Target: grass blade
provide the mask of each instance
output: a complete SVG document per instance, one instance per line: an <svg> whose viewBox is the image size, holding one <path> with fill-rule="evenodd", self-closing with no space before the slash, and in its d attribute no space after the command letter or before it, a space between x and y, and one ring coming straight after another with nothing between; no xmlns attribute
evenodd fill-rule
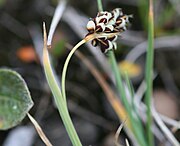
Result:
<svg viewBox="0 0 180 146"><path fill-rule="evenodd" d="M43 62L46 78L47 80L54 97L57 107L63 122L68 134L73 145L74 146L82 146L82 145L75 129L69 114L67 107L67 105L63 97L62 96L61 90L59 89L58 84L54 76L51 65L47 48L47 36L46 32L45 23L43 24L44 36L44 40L43 57Z"/></svg>
<svg viewBox="0 0 180 146"><path fill-rule="evenodd" d="M123 84L121 72L120 72L118 67L117 64L114 53L113 51L109 51L109 56L110 62L112 66L112 69L114 73L117 86L117 89L120 95L124 105L125 105L125 109L127 110L128 116L129 116L132 128L132 130L134 133L138 141L141 146L146 146L146 143L143 133L139 127L136 119L134 119L133 115L131 109L132 111L132 108L128 102L126 96L125 89Z"/></svg>
<svg viewBox="0 0 180 146"><path fill-rule="evenodd" d="M44 143L45 144L47 145L45 146L52 146L52 145L48 139L39 125L35 119L28 113L29 114L27 114L30 120L33 124L38 134Z"/></svg>
<svg viewBox="0 0 180 146"><path fill-rule="evenodd" d="M149 0L149 11L148 16L148 45L147 50L146 65L146 69L145 78L147 86L147 89L145 95L145 101L147 108L147 123L146 127L148 136L147 135L148 144L149 146L153 146L154 145L153 140L153 135L151 130L152 122L151 105L152 90L153 82L152 84L153 78L153 69L154 51L154 26L153 9L153 0Z"/></svg>

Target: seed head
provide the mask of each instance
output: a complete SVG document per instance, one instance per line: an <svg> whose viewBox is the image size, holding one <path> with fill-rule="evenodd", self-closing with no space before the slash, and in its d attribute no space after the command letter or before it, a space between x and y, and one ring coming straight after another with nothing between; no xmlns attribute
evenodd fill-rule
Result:
<svg viewBox="0 0 180 146"><path fill-rule="evenodd" d="M110 12L105 11L101 12L99 12L95 18L91 18L87 24L87 27L88 33L86 36L94 34L97 36L96 38L92 40L92 45L95 46L99 45L101 49L102 52L105 53L109 50L113 50L117 49L117 46L116 41L121 32L125 31L127 29L127 25L129 22L129 18L133 16L131 15L124 15L121 8L117 8Z"/></svg>

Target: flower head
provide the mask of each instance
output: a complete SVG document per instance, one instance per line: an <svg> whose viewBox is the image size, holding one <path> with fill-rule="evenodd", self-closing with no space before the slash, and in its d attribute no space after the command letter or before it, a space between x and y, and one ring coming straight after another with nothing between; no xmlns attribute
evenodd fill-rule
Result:
<svg viewBox="0 0 180 146"><path fill-rule="evenodd" d="M106 53L108 50L117 49L117 46L116 41L118 37L119 34L127 29L127 25L129 22L129 18L133 16L131 15L124 15L121 9L122 8L117 8L110 12L105 11L101 12L99 12L95 18L91 18L87 24L87 29L89 33L86 36L93 34L94 34L98 37L94 37L96 38L92 40L92 45L95 46L99 45L103 53Z"/></svg>

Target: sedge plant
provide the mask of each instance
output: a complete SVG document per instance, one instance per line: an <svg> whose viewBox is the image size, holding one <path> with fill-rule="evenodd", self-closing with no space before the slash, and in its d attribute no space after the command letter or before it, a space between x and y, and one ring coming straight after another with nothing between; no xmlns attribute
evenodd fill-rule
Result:
<svg viewBox="0 0 180 146"><path fill-rule="evenodd" d="M112 48L115 49L117 47L114 41L116 38L117 40L117 35L125 29L126 29L125 26L128 21L129 15L123 15L121 13L121 9L117 9L113 10L115 16L118 15L122 15L122 17L120 22L120 26L124 19L124 25L122 25L119 29L118 27L111 31L108 30L111 29L111 25L106 25L104 26L99 24L98 26L97 22L99 22L108 21L106 16L112 17L110 16L112 15L107 12L103 12L102 7L99 7L99 12L96 18L97 19L90 20L87 25L87 28L89 32L89 34L72 49L70 53L69 53L64 65L62 75L62 95L66 100L65 85L65 81L68 65L71 58L74 53L80 46L89 41L92 41L92 43L95 47L99 42L99 44L102 51L109 54L111 62L117 83L118 88L123 96L123 102L125 105L127 111L130 118L131 123L135 123L131 125L133 130L138 140L138 141L142 146L146 146L146 144L143 136L144 136L142 129L142 125L138 119L133 118L132 110L130 105L129 105L127 100L125 91L122 80L121 75L118 68L117 67L117 63L115 59L114 52L113 54ZM99 5L101 5L101 2L98 2ZM104 31L102 30L107 30L108 31ZM110 24L112 23L110 20ZM141 129L141 131L138 130ZM102 16L105 15L104 17Z"/></svg>
<svg viewBox="0 0 180 146"><path fill-rule="evenodd" d="M62 73L62 77L61 90L56 80L51 66L50 59L48 52L47 39L45 24L43 25L44 33L44 41L43 58L43 62L45 73L47 80L52 92L58 109L61 117L64 124L73 146L82 146L82 144L75 129L70 116L68 110L66 99L66 88L65 84L67 71L70 60L76 50L82 45L89 41L92 41L92 45L95 46L99 45L102 52L108 54L109 58L116 81L117 89L120 95L128 115L128 119L131 124L131 129L135 136L140 146L147 146L151 143L152 139L150 134L151 120L151 116L148 108L148 120L150 120L147 125L148 125L148 134L149 132L148 141L148 145L147 143L139 116L134 112L134 108L133 104L129 104L126 95L124 83L121 71L119 71L113 50L117 48L116 42L115 42L117 38L122 32L126 30L126 27L129 22L129 18L133 16L129 15L124 15L121 9L117 8L110 12L104 11L103 10L102 4L101 0L97 0L99 12L96 17L89 20L87 27L88 33L85 38L75 45L68 55L64 64ZM150 109L150 98L152 90L152 83L148 82L149 91L147 90L146 98L147 104ZM152 50L150 56L149 53L147 72L150 70L152 71L152 63L153 55ZM153 34L149 35L150 39L149 40L149 51L152 47L152 43L151 41ZM129 86L128 86L130 91L130 82L127 82ZM151 31L153 30L152 26L153 22L151 24ZM127 77L125 81L129 81ZM133 91L131 95L133 97ZM136 114L136 116L133 115Z"/></svg>
<svg viewBox="0 0 180 146"><path fill-rule="evenodd" d="M112 22L107 26L100 26L97 31L94 25L93 26L93 21L90 20L90 21L87 26L87 28L89 32L84 39L79 42L71 51L67 57L63 68L62 75L62 89L60 89L53 73L48 52L46 28L45 29L45 24L43 25L44 33L44 41L43 58L43 62L45 73L47 80L52 92L55 99L56 104L63 122L70 138L74 146L80 146L82 145L76 131L74 127L68 111L66 100L65 85L66 74L67 72L69 62L71 58L74 53L80 46L89 41L97 41L102 44L101 45L105 52L109 49L113 49L111 48L116 46L115 45L114 39L116 39L120 32L124 29L129 17L128 15L124 15L121 19L123 20L122 26L120 28L119 25L121 24L121 20L117 20L117 28L112 28ZM97 14L100 16L96 18L98 19L102 17L99 15L104 15L103 21L110 18L112 14L113 13L116 17L113 19L117 19L117 16L122 15L121 9L116 9L111 12L112 13L106 12L102 12L101 14ZM102 30L106 28L111 30L105 31ZM108 16L106 19L106 14L108 14ZM105 27L103 28L100 27Z"/></svg>
<svg viewBox="0 0 180 146"><path fill-rule="evenodd" d="M111 37L117 34L117 32L113 33L107 33L109 34L104 33L96 34L91 34L87 36L74 47L71 51L66 59L63 69L62 74L62 93L61 90L59 87L55 77L52 69L49 55L48 51L47 40L47 36L46 32L45 23L43 23L44 40L43 57L43 64L46 77L47 80L54 97L57 107L61 117L64 124L73 146L82 146L82 143L81 143L73 124L70 116L68 110L66 101L65 86L65 82L66 74L69 62L72 56L77 49L82 45L87 42L96 38L107 37Z"/></svg>

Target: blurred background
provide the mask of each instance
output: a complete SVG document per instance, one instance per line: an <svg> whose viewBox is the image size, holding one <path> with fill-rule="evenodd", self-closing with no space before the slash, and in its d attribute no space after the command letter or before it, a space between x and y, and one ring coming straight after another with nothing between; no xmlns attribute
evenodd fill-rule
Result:
<svg viewBox="0 0 180 146"><path fill-rule="evenodd" d="M67 146L71 145L69 139L60 119L50 91L46 81L40 59L38 50L42 48L42 22L46 22L47 29L49 29L55 9L58 4L58 0L0 0L0 67L5 67L13 69L20 73L24 78L30 90L34 103L31 113L39 123L53 145L60 145ZM155 72L153 100L156 110L173 121L179 121L180 107L180 42L180 0L156 0L154 3L155 27L155 55L154 68ZM116 114L105 96L101 88L86 66L78 58L74 56L71 61L66 80L67 86L68 107L75 126L82 141L83 145L104 146L110 146L114 145L114 135L120 123ZM133 19L130 20L129 28L118 41L118 48L115 53L121 70L127 71L136 90L144 78L145 53L147 44L147 4L145 0L102 0L104 10L110 11L120 6L125 14L133 14ZM59 77L61 77L61 73L64 61L70 50L66 48L71 48L87 34L86 25L90 17L95 17L98 11L96 1L88 0L80 0L78 1L68 0L54 36L52 46L50 52L52 56L53 64ZM39 146L44 145L34 130L32 125L28 119L24 119L20 125L7 131L0 131L0 145L5 146ZM108 83L114 88L107 72L110 72L108 64L102 62L108 56L100 53L98 48L93 48L90 44L79 49L97 68ZM176 138L180 139L179 125L166 124ZM124 139L128 137L124 131L120 135L120 143L124 145ZM165 145L165 142L156 140L157 145Z"/></svg>

